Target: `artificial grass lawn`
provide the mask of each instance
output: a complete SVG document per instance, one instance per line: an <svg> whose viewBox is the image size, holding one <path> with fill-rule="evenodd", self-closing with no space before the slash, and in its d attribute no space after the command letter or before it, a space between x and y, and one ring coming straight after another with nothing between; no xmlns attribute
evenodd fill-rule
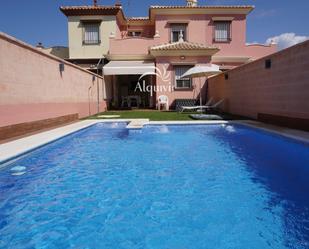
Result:
<svg viewBox="0 0 309 249"><path fill-rule="evenodd" d="M132 119L137 118L148 119L152 121L167 121L196 120L191 118L189 115L192 114L198 114L198 112L184 113L179 113L175 111L168 111L146 110L122 110L120 111L109 111L100 113L96 115L85 118L86 119L106 119L108 118L103 118L98 116L105 115L119 115L120 117L113 119ZM221 120L247 120L248 118L240 116L228 114L228 113L211 113L215 114L221 117ZM219 120L217 119L209 118L209 120ZM211 114L210 112L206 114Z"/></svg>
<svg viewBox="0 0 309 249"><path fill-rule="evenodd" d="M97 116L104 115L119 115L121 116L117 119L126 119L143 118L148 119L152 121L171 121L176 120L174 121L181 120L194 120L189 117L190 113L181 113L170 111L166 111L146 110L129 110L127 111L109 111L101 113L100 114L89 117L88 119L103 119L105 118L100 118Z"/></svg>

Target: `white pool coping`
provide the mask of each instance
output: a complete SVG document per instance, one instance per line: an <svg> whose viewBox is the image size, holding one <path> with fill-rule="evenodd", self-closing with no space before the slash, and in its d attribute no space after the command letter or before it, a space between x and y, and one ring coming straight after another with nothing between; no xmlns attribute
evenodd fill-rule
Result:
<svg viewBox="0 0 309 249"><path fill-rule="evenodd" d="M124 122L128 123L127 128L130 129L141 129L145 125L184 125L193 124L197 125L202 124L241 124L260 129L269 132L293 139L309 144L309 132L285 128L266 124L261 122L245 120L239 121L208 121L204 120L200 121L150 121L147 119L105 119L101 120L86 120L47 131L42 132L37 134L22 138L2 144L0 144L0 165L11 160L56 140L73 133L98 123L117 122Z"/></svg>

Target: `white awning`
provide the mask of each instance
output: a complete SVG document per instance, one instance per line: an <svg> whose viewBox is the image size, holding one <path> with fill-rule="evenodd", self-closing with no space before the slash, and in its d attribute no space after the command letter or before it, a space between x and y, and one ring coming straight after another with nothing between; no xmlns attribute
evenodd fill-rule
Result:
<svg viewBox="0 0 309 249"><path fill-rule="evenodd" d="M103 67L104 76L105 75L141 75L145 73L154 73L155 71L155 65L153 62L141 61L111 61Z"/></svg>

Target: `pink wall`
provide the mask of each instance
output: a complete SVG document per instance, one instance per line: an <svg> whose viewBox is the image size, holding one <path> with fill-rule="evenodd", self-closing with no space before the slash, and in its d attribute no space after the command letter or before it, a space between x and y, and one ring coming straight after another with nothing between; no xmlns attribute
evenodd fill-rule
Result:
<svg viewBox="0 0 309 249"><path fill-rule="evenodd" d="M225 80L223 74L214 77L209 80L209 96L216 98L214 100L225 99L223 109L227 112L253 118L257 118L258 114L261 113L287 117L309 119L309 103L308 99L309 95L309 41L305 42L250 63L228 71L228 80ZM270 69L265 69L265 59L271 59L272 65Z"/></svg>
<svg viewBox="0 0 309 249"><path fill-rule="evenodd" d="M254 59L276 52L276 45L269 46L259 45L254 45L246 46L246 15L227 15L234 18L231 25L231 36L232 40L229 42L214 42L213 40L214 24L211 17L227 16L225 15L160 15L156 16L156 30L159 31L160 36L159 41L161 44L170 42L170 26L169 22L177 21L181 22L182 21L187 23L187 40L191 42L212 45L216 46L221 50L214 56L246 56L251 57Z"/></svg>
<svg viewBox="0 0 309 249"><path fill-rule="evenodd" d="M214 24L212 18L214 17L227 16L218 14L214 15L206 15L198 14L196 15L156 15L155 20L155 27L147 25L136 26L137 29L141 29L146 34L148 38L126 38L119 33L126 34L127 26L121 26L121 31L117 31L116 39L111 39L110 44L110 54L148 54L149 48L152 46L171 42L170 41L170 27L172 22L187 23L187 40L191 42L217 46L221 50L214 56L238 56L251 57L253 60L270 54L276 52L276 45L267 46L261 45L246 45L246 15L242 14L227 15L233 18L231 28L231 36L232 40L229 42L213 42ZM154 38L149 34L153 34L157 30L160 37Z"/></svg>
<svg viewBox="0 0 309 249"><path fill-rule="evenodd" d="M109 53L112 55L145 55L149 54L149 48L152 46L158 45L160 41L156 38L155 38L133 37L135 38L129 38L117 39L111 38L110 41L110 46Z"/></svg>
<svg viewBox="0 0 309 249"><path fill-rule="evenodd" d="M277 52L277 45L275 44L267 45L257 44L254 44L250 45L246 45L244 50L244 54L247 56L251 57L253 59L257 59L274 53Z"/></svg>
<svg viewBox="0 0 309 249"><path fill-rule="evenodd" d="M137 24L131 25L129 24L127 28L129 32L130 31L141 31L142 33L142 37L150 38L154 38L153 37L155 34L154 26L152 25L135 25Z"/></svg>
<svg viewBox="0 0 309 249"><path fill-rule="evenodd" d="M157 15L156 17L155 24L155 28L157 32L158 30L160 37L160 43L166 43L170 42L171 37L170 34L170 24L169 22L175 21L184 22L188 22L187 34L187 38L190 42L205 43L206 33L207 27L206 20L206 16L204 15L168 15L170 16L164 15ZM198 33L195 32L198 30Z"/></svg>
<svg viewBox="0 0 309 249"><path fill-rule="evenodd" d="M174 88L175 82L174 67L173 65L181 64L186 65L204 65L210 62L210 57L186 57L185 60L182 60L178 57L158 57L156 60L156 67L159 68L163 75L164 68L167 70L166 77L156 77L156 87L164 86L168 86L170 83ZM199 79L193 79L193 89L188 89L184 90L174 89L170 92L171 91L157 93L157 97L160 95L164 95L168 96L170 105L177 99L198 99L200 92L200 82L203 89L206 78L201 78Z"/></svg>
<svg viewBox="0 0 309 249"><path fill-rule="evenodd" d="M215 44L220 47L224 50L227 45L230 50L238 51L245 46L246 34L246 20L245 15L227 15L234 18L231 29L232 35L232 41L229 43L213 43L213 23L212 18L214 15L200 15L160 15L156 16L156 29L159 33L161 37L160 42L163 43L170 41L170 26L169 22L173 21L186 22L188 23L187 31L188 35L187 37L188 41L193 42L205 44ZM215 15L217 18L223 15Z"/></svg>
<svg viewBox="0 0 309 249"><path fill-rule="evenodd" d="M102 78L83 69L77 66L45 53L34 48L5 34L0 33L0 127L15 124L51 118L78 113L80 118L96 113L97 109L97 82L99 83L100 91L100 110L103 111L106 105L102 98ZM61 76L59 69L59 63L65 63L64 70ZM95 80L93 82L93 76L95 76Z"/></svg>

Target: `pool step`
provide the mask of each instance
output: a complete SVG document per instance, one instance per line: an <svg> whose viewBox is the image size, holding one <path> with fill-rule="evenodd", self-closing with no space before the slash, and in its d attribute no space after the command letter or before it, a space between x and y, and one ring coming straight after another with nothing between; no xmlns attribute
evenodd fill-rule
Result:
<svg viewBox="0 0 309 249"><path fill-rule="evenodd" d="M126 127L128 129L142 129L144 125L148 124L149 122L149 120L147 119L134 119L133 121L132 119Z"/></svg>

